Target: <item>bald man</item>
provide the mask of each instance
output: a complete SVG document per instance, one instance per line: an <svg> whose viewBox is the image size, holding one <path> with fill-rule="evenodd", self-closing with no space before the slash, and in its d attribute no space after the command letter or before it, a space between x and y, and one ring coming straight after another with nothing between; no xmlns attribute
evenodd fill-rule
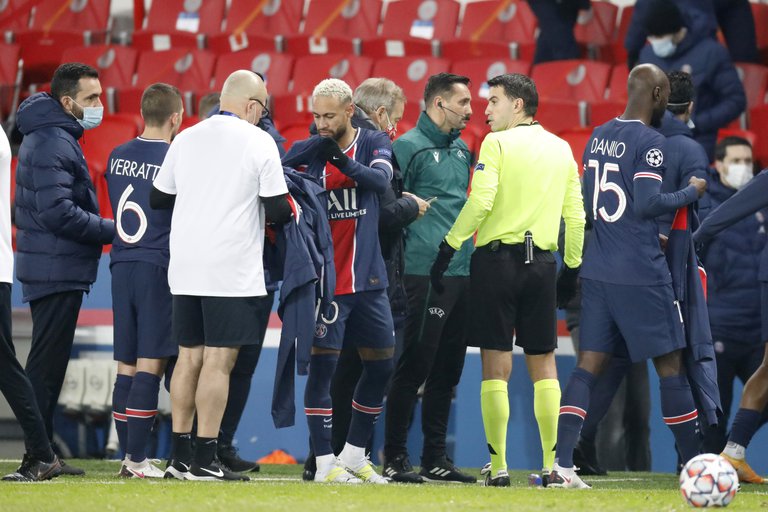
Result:
<svg viewBox="0 0 768 512"><path fill-rule="evenodd" d="M259 342L258 298L266 295L262 262L265 218L261 212L262 204L269 222L284 223L291 215L279 154L274 139L255 125L266 112L267 91L263 80L251 71L239 70L231 74L222 87L220 112L179 134L174 140L154 182L150 199L152 208L173 208L170 238L169 285L173 296L172 335L179 346L179 355L171 385L173 432L171 459L165 473L166 478L208 481L249 480L244 476L230 471L215 459L219 429L227 399L230 374L240 348ZM197 415L196 445L193 453L191 440L195 411Z"/></svg>
<svg viewBox="0 0 768 512"><path fill-rule="evenodd" d="M662 416L675 437L683 462L698 454L698 415L690 387L684 372L681 351L685 344L681 313L672 288L670 272L660 245L656 217L696 201L705 191L706 181L692 176L687 187L679 191L665 194L660 192L664 169L664 137L650 127L660 125L671 89L666 75L655 65L642 65L633 69L628 79L628 100L624 114L595 129L583 155L585 208L593 223L593 236L584 256L580 274L582 290L581 334L577 367L571 375L561 400L555 463L547 486L565 488L589 488L574 471L573 451L589 406L590 395L596 380L615 353L629 357L633 363L652 359L660 380Z"/></svg>

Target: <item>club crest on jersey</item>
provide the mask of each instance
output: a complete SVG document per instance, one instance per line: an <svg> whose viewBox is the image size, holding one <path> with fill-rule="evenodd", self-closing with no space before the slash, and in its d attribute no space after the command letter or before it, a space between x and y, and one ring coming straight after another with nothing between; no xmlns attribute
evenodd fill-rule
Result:
<svg viewBox="0 0 768 512"><path fill-rule="evenodd" d="M433 156L436 162L439 163L440 152L438 151L433 151Z"/></svg>
<svg viewBox="0 0 768 512"><path fill-rule="evenodd" d="M320 339L325 338L327 334L327 326L322 323L317 323L315 327L314 333L314 337Z"/></svg>
<svg viewBox="0 0 768 512"><path fill-rule="evenodd" d="M650 150L646 154L646 161L650 166L654 167L658 167L662 165L663 161L663 154L661 150L655 148Z"/></svg>
<svg viewBox="0 0 768 512"><path fill-rule="evenodd" d="M339 189L333 189L328 191L328 220L339 220L355 218L365 215L368 209L363 208L358 208L357 193L356 188L343 188Z"/></svg>
<svg viewBox="0 0 768 512"><path fill-rule="evenodd" d="M383 148L373 149L373 156L381 156L379 155L385 156L390 158L392 157L392 153L389 149Z"/></svg>

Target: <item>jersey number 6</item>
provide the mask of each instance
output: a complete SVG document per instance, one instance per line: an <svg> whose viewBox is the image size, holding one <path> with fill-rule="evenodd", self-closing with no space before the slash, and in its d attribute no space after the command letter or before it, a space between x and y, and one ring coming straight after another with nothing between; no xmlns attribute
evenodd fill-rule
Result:
<svg viewBox="0 0 768 512"><path fill-rule="evenodd" d="M147 217L140 205L135 202L127 200L134 189L130 183L124 191L120 198L116 215L116 229L121 240L129 244L133 244L140 241L147 229L148 225ZM131 235L127 234L124 229L122 223L122 219L124 211L133 211L138 216L139 222L139 227L135 234Z"/></svg>
<svg viewBox="0 0 768 512"><path fill-rule="evenodd" d="M588 167L594 169L593 217L596 221L599 212L600 217L607 222L615 222L619 220L623 214L626 208L627 202L626 196L622 188L616 183L609 182L608 179L609 172L620 172L618 164L611 162L604 162L602 176L600 172L600 162L591 158L588 162ZM598 196L600 192L609 192L613 193L617 196L618 206L616 210L613 214L608 214L604 206L598 209Z"/></svg>

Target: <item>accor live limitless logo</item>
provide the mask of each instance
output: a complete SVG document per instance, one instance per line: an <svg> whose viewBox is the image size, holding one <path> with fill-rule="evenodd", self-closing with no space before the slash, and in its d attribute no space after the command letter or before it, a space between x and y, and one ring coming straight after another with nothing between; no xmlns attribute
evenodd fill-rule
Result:
<svg viewBox="0 0 768 512"><path fill-rule="evenodd" d="M328 220L341 220L355 218L365 215L368 209L363 208L358 208L357 195L357 188L347 188L333 189L328 191Z"/></svg>

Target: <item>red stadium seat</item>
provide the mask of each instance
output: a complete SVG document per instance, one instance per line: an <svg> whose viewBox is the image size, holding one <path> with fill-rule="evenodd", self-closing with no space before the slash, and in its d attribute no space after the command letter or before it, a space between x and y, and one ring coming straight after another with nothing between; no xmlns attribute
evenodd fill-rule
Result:
<svg viewBox="0 0 768 512"><path fill-rule="evenodd" d="M768 66L759 65L757 64L736 62L738 63L734 63L738 74L743 84L747 99L747 109L749 109L767 103L768 83Z"/></svg>
<svg viewBox="0 0 768 512"><path fill-rule="evenodd" d="M252 51L251 50L221 55L218 59L215 69L212 90L220 90L227 77L233 72L239 69L247 69L259 73L265 78L268 92L273 93L284 93L288 91L291 74L294 64L294 60L291 56L266 52Z"/></svg>
<svg viewBox="0 0 768 512"><path fill-rule="evenodd" d="M310 137L309 128L311 121L310 122L290 125L280 130L280 134L286 139L284 146L287 151L295 142L304 140Z"/></svg>
<svg viewBox="0 0 768 512"><path fill-rule="evenodd" d="M30 10L25 0L8 0L6 1L0 1L0 32L16 32L24 30L28 28L30 15Z"/></svg>
<svg viewBox="0 0 768 512"><path fill-rule="evenodd" d="M488 55L487 50L499 45L511 47L511 57L519 59L532 60L535 50L537 21L528 4L522 0L484 0L466 4L462 24L456 37L459 41L464 41L465 54L463 58L486 56L500 56L495 53ZM457 44L452 42L451 46Z"/></svg>
<svg viewBox="0 0 768 512"><path fill-rule="evenodd" d="M106 91L107 102L110 112L115 112L114 90L132 83L133 78L138 58L138 53L135 49L120 45L111 46L103 45L83 46L66 48L62 56L62 62L81 62L92 66L98 70L101 85Z"/></svg>
<svg viewBox="0 0 768 512"><path fill-rule="evenodd" d="M485 111L488 105L488 100L480 98L476 95L473 94L473 98L470 103L472 111L468 127L474 130L478 136L482 139L490 130L487 124L487 118L485 114Z"/></svg>
<svg viewBox="0 0 768 512"><path fill-rule="evenodd" d="M371 76L371 72L373 65L372 59L365 57L348 56L336 54L337 55L317 55L298 58L294 69L291 93L298 94L311 95L313 89L320 81L326 78L337 78L345 81L354 90L362 81Z"/></svg>
<svg viewBox="0 0 768 512"><path fill-rule="evenodd" d="M592 1L591 6L591 13L588 18L577 22L574 28L574 34L577 41L586 47L588 57L597 60L612 62L613 55L610 46L614 40L619 10L618 6L608 1Z"/></svg>
<svg viewBox="0 0 768 512"><path fill-rule="evenodd" d="M460 6L458 2L451 0L425 0L418 2L411 0L399 0L388 3L382 20L381 37L368 39L362 42L362 54L374 57L397 57L417 55L431 55L435 52L432 45L439 45L439 41L454 39Z"/></svg>
<svg viewBox="0 0 768 512"><path fill-rule="evenodd" d="M292 125L301 125L308 127L312 121L312 115L309 106L309 99L306 95L280 94L279 91L272 94L270 98L270 109L273 115L273 120L279 130Z"/></svg>
<svg viewBox="0 0 768 512"><path fill-rule="evenodd" d="M618 27L615 33L614 39L611 45L612 61L618 65L627 61L627 53L624 44L625 39L630 25L634 10L634 5L624 5L621 9L619 17Z"/></svg>
<svg viewBox="0 0 768 512"><path fill-rule="evenodd" d="M226 0L208 0L204 2L190 2L183 0L164 0L152 2L144 22L142 30L135 32L132 37L132 45L139 50L153 50L160 51L172 48L204 48L205 34L220 34L225 11Z"/></svg>
<svg viewBox="0 0 768 512"><path fill-rule="evenodd" d="M584 127L584 104L567 100L549 99L546 101L540 101L535 119L545 128L549 131L558 134L568 130L578 129Z"/></svg>
<svg viewBox="0 0 768 512"><path fill-rule="evenodd" d="M506 59L483 58L455 61L451 67L451 72L469 77L471 81L471 90L473 98L488 98L488 93L487 80L496 76L507 73L518 73L528 75L531 66L530 62Z"/></svg>
<svg viewBox="0 0 768 512"><path fill-rule="evenodd" d="M44 0L35 7L31 22L30 29L46 32L59 31L71 31L83 33L86 44L95 44L104 43L110 27L110 0Z"/></svg>
<svg viewBox="0 0 768 512"><path fill-rule="evenodd" d="M612 67L606 63L582 60L564 60L543 63L533 66L532 77L537 86L539 96L543 98L591 102L603 100Z"/></svg>
<svg viewBox="0 0 768 512"><path fill-rule="evenodd" d="M756 139L754 147L754 153L755 159L761 161L761 168L768 167L768 104L750 109L749 113L750 123L750 131L754 132Z"/></svg>
<svg viewBox="0 0 768 512"><path fill-rule="evenodd" d="M286 35L284 51L295 56L303 56L311 54L346 53L358 53L359 47L359 40L376 36L382 4L381 0L312 0L309 5L304 27L301 34Z"/></svg>
<svg viewBox="0 0 768 512"><path fill-rule="evenodd" d="M98 127L90 131L81 141L84 155L95 187L101 215L108 218L113 218L105 177L109 155L114 148L136 137L140 133L132 119L119 116L106 116Z"/></svg>
<svg viewBox="0 0 768 512"><path fill-rule="evenodd" d="M729 137L739 137L747 140L754 147L757 142L757 137L755 133L749 130L724 128L719 130L718 129L717 138L718 142L723 139Z"/></svg>
<svg viewBox="0 0 768 512"><path fill-rule="evenodd" d="M389 78L399 85L403 90L406 97L413 103L420 102L424 93L424 87L429 76L441 72L447 72L449 68L449 62L443 59L431 57L420 57L416 58L387 58L378 60L374 65L372 76ZM416 110L413 105L409 105L406 110L411 111Z"/></svg>
<svg viewBox="0 0 768 512"><path fill-rule="evenodd" d="M21 73L20 50L19 45L14 45L0 44L0 120L4 120L8 117L14 115L17 108L21 84Z"/></svg>
<svg viewBox="0 0 768 512"><path fill-rule="evenodd" d="M605 99L598 101L591 101L589 107L589 124L594 127L602 124L624 112L627 99L627 85L628 71L627 67L624 63L620 63L613 66L610 77L608 88L605 92Z"/></svg>
<svg viewBox="0 0 768 512"><path fill-rule="evenodd" d="M156 82L164 82L178 87L185 96L185 109L188 115L194 114L193 92L205 92L209 90L215 62L215 57L212 53L200 50L173 49L161 52L147 51L140 54L135 81L132 88L119 89L117 93L117 107L119 112L138 112L140 108L140 100L143 90L149 85Z"/></svg>
<svg viewBox="0 0 768 512"><path fill-rule="evenodd" d="M757 46L760 52L763 64L768 65L768 4L762 3L757 3L753 2L751 4L755 25L757 40Z"/></svg>
<svg viewBox="0 0 768 512"><path fill-rule="evenodd" d="M558 135L565 140L570 145L573 155L578 167L580 176L583 172L582 160L584 151L591 137L592 132L592 128L583 128L579 129L565 130Z"/></svg>
<svg viewBox="0 0 768 512"><path fill-rule="evenodd" d="M621 101L606 100L602 101L589 103L589 126L598 126L622 114L626 107L626 101Z"/></svg>
<svg viewBox="0 0 768 512"><path fill-rule="evenodd" d="M252 0L232 0L225 21L225 27L224 31L228 34L252 34L264 36L287 35L298 33L302 14L303 0L261 0L257 2Z"/></svg>
<svg viewBox="0 0 768 512"><path fill-rule="evenodd" d="M69 47L81 46L88 43L84 38L83 32L69 31L58 31L46 32L38 30L28 30L16 34L16 41L21 49L21 56L24 62L24 69L23 82L24 86L49 82L55 70L62 62L62 56L65 49Z"/></svg>

